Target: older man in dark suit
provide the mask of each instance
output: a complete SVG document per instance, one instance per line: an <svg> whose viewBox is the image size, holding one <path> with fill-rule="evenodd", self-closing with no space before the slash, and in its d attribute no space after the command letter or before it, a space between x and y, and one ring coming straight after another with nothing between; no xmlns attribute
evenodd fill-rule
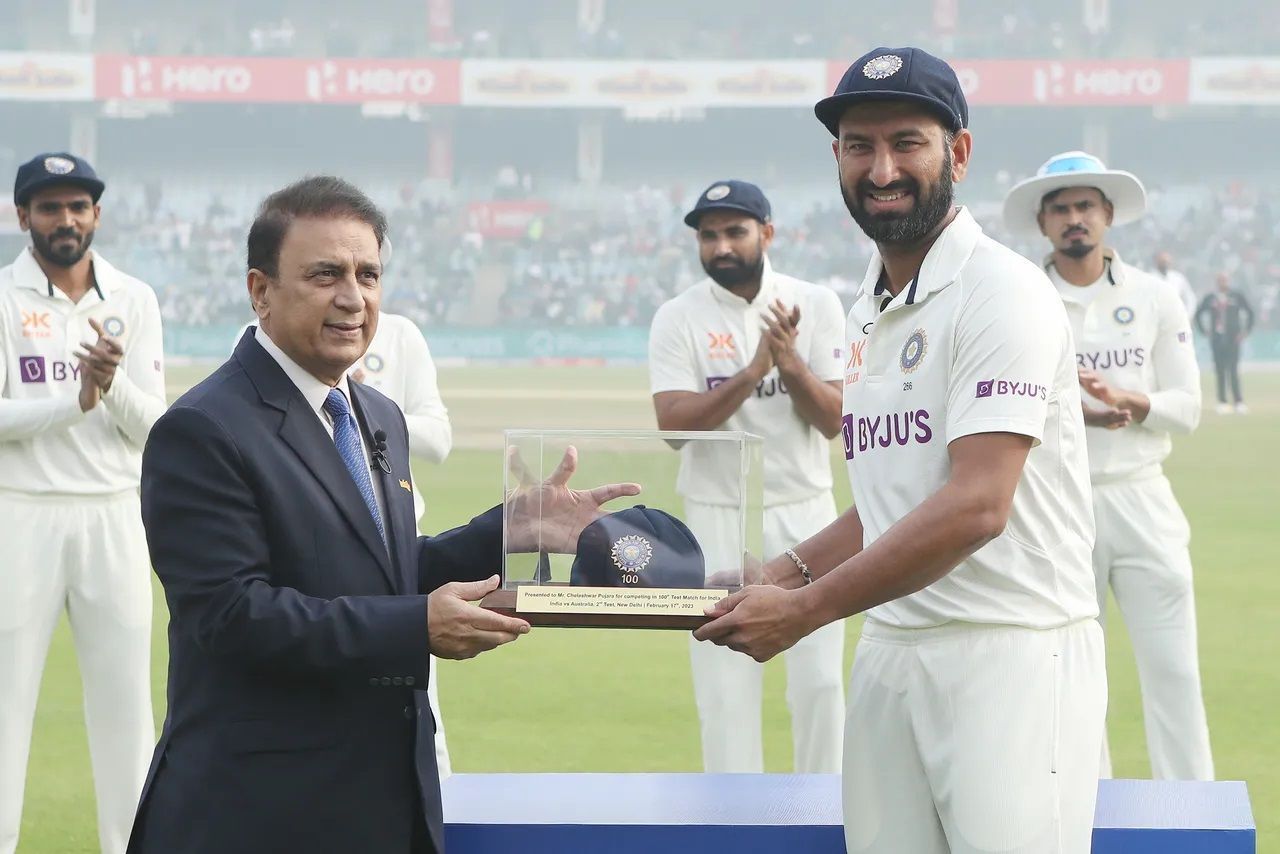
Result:
<svg viewBox="0 0 1280 854"><path fill-rule="evenodd" d="M168 714L151 766L128 851L138 854L265 854L269 852L423 854L442 850L441 808L427 695L428 655L466 659L527 633L528 623L470 605L496 587L502 548L501 507L437 537L417 537L403 414L381 394L347 379L347 370L362 357L377 325L385 218L359 190L335 178L309 178L275 193L264 202L248 236L248 291L260 322L243 337L231 359L177 402L153 429L143 458L142 509L152 561L164 587L171 615ZM556 476L528 495L555 524L540 535L571 544L604 502L639 490L630 483L577 492L566 487L576 459L569 453ZM535 547L533 532L509 524L509 545Z"/></svg>

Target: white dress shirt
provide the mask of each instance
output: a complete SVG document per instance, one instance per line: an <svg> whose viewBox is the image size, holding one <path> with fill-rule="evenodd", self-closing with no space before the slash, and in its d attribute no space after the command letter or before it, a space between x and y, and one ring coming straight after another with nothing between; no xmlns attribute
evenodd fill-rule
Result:
<svg viewBox="0 0 1280 854"><path fill-rule="evenodd" d="M336 386L331 386L313 376L283 352L259 325L255 330L255 339L280 366L298 389L332 440L334 435L333 419L324 408L329 392L335 387L347 398L348 404L354 414L347 377L345 372ZM372 461L363 426L358 430L363 456L371 465L370 476L377 506L386 529L387 517L385 499L379 477L372 474Z"/></svg>

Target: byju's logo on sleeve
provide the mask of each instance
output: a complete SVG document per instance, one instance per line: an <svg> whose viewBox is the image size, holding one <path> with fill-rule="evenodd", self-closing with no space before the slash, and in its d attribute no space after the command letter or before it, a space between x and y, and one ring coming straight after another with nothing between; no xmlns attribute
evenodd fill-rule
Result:
<svg viewBox="0 0 1280 854"><path fill-rule="evenodd" d="M1047 389L1044 385L1000 379L977 381L975 398L1008 397L1024 397L1042 400L1047 400Z"/></svg>
<svg viewBox="0 0 1280 854"><path fill-rule="evenodd" d="M46 362L44 356L25 356L19 358L18 365L22 383L43 383L47 381L46 370Z"/></svg>

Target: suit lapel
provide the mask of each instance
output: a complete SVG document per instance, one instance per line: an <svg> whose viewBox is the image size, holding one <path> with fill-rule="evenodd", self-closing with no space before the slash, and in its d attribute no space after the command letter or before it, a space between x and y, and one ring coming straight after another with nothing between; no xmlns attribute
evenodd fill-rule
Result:
<svg viewBox="0 0 1280 854"><path fill-rule="evenodd" d="M251 327L241 339L234 354L255 386L264 403L284 413L278 436L294 451L324 488L378 564L393 592L399 588L387 548L383 543L371 514L332 440L297 388L273 358L254 340L254 331Z"/></svg>
<svg viewBox="0 0 1280 854"><path fill-rule="evenodd" d="M416 523L413 517L412 495L403 496L400 484L409 482L407 446L402 455L393 434L376 414L366 389L358 383L351 382L350 386L355 414L370 448L376 448L375 434L380 430L386 434L387 449L383 453L392 471L388 473L378 466L373 466L372 477L380 479L386 512L384 523L392 550L392 561L396 569L400 592L415 595L418 591L416 564L410 557L414 555L413 542L416 538Z"/></svg>
<svg viewBox="0 0 1280 854"><path fill-rule="evenodd" d="M377 560L380 568L393 590L399 589L387 549L383 543L368 507L335 446L314 414L299 395L297 402L287 410L278 435L294 450L323 486L369 551Z"/></svg>

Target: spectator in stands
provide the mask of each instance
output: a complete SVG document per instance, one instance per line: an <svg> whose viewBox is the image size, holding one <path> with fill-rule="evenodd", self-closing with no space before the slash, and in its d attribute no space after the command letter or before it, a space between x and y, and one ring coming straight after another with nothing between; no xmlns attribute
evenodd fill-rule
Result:
<svg viewBox="0 0 1280 854"><path fill-rule="evenodd" d="M1189 316L1194 315L1197 307L1197 300L1193 289L1186 277L1179 271L1171 267L1172 259L1169 251L1161 250L1154 258L1155 268L1154 275L1162 279L1171 287L1175 288Z"/></svg>

